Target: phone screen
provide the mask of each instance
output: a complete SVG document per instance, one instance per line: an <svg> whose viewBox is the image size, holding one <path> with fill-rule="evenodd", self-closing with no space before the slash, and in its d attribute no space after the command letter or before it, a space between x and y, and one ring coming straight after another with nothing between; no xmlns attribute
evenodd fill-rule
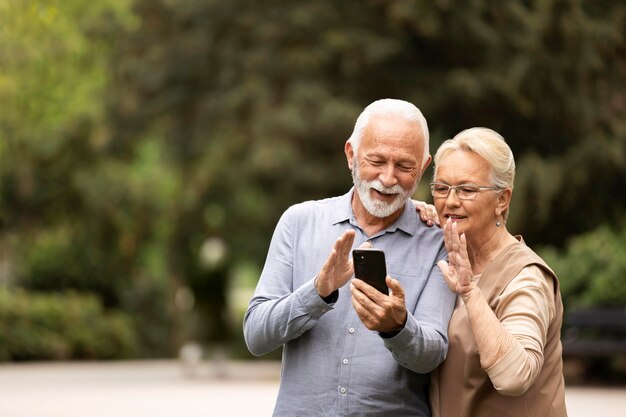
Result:
<svg viewBox="0 0 626 417"><path fill-rule="evenodd" d="M353 255L354 273L355 277L361 279L381 292L387 295L389 291L385 281L387 273L386 268L385 256L383 251L379 249L370 248L368 249L353 249Z"/></svg>

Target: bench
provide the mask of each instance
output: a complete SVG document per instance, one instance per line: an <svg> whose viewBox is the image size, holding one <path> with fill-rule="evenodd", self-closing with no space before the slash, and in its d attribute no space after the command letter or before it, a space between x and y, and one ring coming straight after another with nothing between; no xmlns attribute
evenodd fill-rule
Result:
<svg viewBox="0 0 626 417"><path fill-rule="evenodd" d="M601 309L597 308L585 309L574 309L568 312L565 316L562 333L563 357L593 358L607 358L615 356L626 356L626 307L615 309Z"/></svg>

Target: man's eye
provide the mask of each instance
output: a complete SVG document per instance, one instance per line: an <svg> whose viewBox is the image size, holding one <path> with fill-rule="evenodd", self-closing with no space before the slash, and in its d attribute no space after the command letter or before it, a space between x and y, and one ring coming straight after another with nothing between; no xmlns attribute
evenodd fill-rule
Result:
<svg viewBox="0 0 626 417"><path fill-rule="evenodd" d="M446 192L448 189L448 187L446 186L436 186L434 187L435 191L442 192Z"/></svg>
<svg viewBox="0 0 626 417"><path fill-rule="evenodd" d="M384 164L384 162L383 161L375 160L370 160L369 163L374 166L380 166Z"/></svg>

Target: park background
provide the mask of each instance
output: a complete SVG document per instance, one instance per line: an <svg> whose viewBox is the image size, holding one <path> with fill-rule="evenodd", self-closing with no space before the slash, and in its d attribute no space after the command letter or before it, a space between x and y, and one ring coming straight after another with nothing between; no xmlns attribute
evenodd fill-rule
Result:
<svg viewBox="0 0 626 417"><path fill-rule="evenodd" d="M200 346L205 358L253 359L243 344L241 320L261 270L274 226L282 212L293 203L345 193L352 184L342 148L359 113L371 101L389 96L414 102L428 118L432 149L464 128L483 125L501 132L514 151L518 167L509 227L547 260L560 277L566 313L575 308L626 308L626 1L602 0L453 1L449 0L282 1L152 0L4 0L0 6L0 362L176 358L184 346ZM619 379L625 372L624 358L586 358L582 370L593 377ZM429 202L429 168L414 197ZM280 359L279 350L266 358Z"/></svg>

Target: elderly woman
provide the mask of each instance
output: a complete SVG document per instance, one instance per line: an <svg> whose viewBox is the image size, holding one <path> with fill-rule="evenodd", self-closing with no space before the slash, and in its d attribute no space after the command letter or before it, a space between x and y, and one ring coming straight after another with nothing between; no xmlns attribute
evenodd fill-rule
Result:
<svg viewBox="0 0 626 417"><path fill-rule="evenodd" d="M431 401L433 415L442 417L523 416L566 416L560 335L563 309L557 276L522 240L507 231L506 223L513 187L515 164L511 150L499 134L487 128L473 128L464 131L442 144L435 156L434 181L431 186L435 206L444 229L444 239L449 253L448 262L442 261L438 263L451 290L458 294L457 304L449 325L449 349L446 361L432 374Z"/></svg>

